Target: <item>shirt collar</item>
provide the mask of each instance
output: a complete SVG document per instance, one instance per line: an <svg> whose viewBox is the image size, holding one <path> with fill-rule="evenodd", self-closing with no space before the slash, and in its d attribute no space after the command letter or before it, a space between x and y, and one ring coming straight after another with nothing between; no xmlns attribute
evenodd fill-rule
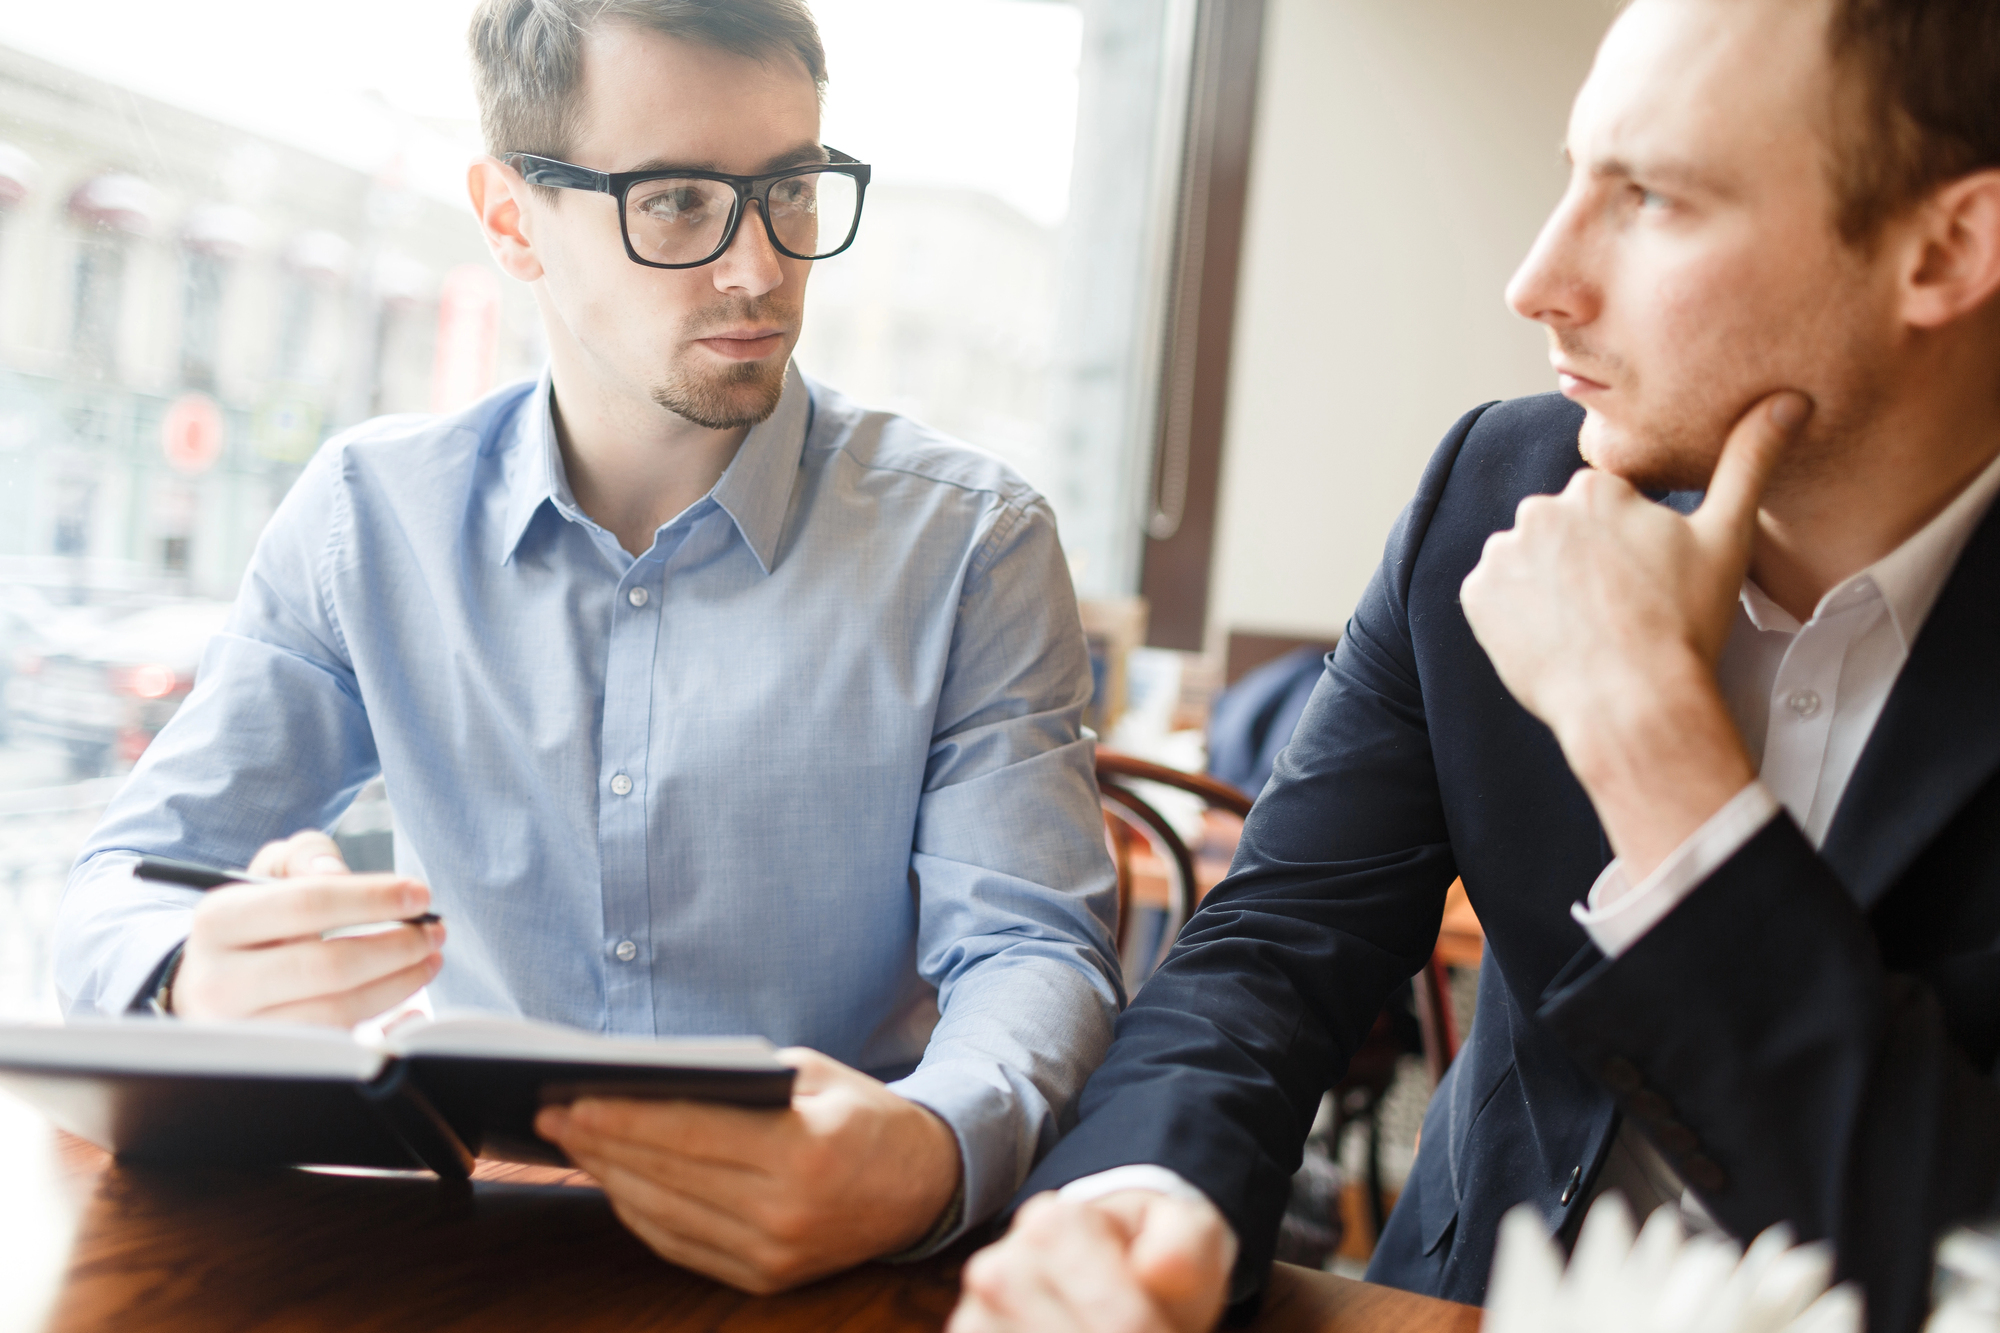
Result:
<svg viewBox="0 0 2000 1333"><path fill-rule="evenodd" d="M507 451L503 477L507 492L500 563L510 562L533 519L546 501L574 508L555 437L551 411L551 373L545 368L534 391L524 400L511 425L518 437L515 446Z"/></svg>
<svg viewBox="0 0 2000 1333"><path fill-rule="evenodd" d="M1815 617L1835 615L1878 598L1886 609L1907 654L1968 541L2000 491L2000 456L1996 456L1937 516L1891 552L1829 591L1815 610ZM1741 594L1742 609L1756 629L1798 632L1801 624L1748 579Z"/></svg>
<svg viewBox="0 0 2000 1333"><path fill-rule="evenodd" d="M728 514L768 576L773 566L814 413L810 390L795 364L788 366L782 396L771 416L751 429L732 462L709 495Z"/></svg>
<svg viewBox="0 0 2000 1333"><path fill-rule="evenodd" d="M1906 651L1910 649L1964 549L2000 489L2000 456L1996 456L1971 483L1922 529L1870 568L1895 623Z"/></svg>
<svg viewBox="0 0 2000 1333"><path fill-rule="evenodd" d="M771 572L813 412L810 389L795 365L789 365L779 403L770 417L750 429L731 464L708 496L732 519L766 575ZM568 484L553 425L551 375L545 370L534 392L523 403L513 425L520 435L504 473L507 490L501 563L510 561L543 503L552 503L569 517L582 518Z"/></svg>

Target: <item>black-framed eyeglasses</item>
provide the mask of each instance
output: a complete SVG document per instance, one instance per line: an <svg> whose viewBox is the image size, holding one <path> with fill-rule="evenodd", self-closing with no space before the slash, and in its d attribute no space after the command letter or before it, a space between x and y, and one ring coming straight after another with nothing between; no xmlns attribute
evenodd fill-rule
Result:
<svg viewBox="0 0 2000 1333"><path fill-rule="evenodd" d="M749 202L757 202L772 247L788 257L807 260L830 258L849 247L856 236L871 167L830 148L830 162L804 164L750 177L687 169L608 173L526 153L507 153L502 160L532 185L606 193L618 201L622 236L629 258L642 265L671 269L699 267L717 259L731 246Z"/></svg>

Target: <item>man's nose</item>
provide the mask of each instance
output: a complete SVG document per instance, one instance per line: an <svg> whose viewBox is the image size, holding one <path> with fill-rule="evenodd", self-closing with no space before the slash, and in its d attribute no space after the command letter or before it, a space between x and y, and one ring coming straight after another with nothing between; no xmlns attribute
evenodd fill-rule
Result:
<svg viewBox="0 0 2000 1333"><path fill-rule="evenodd" d="M722 291L740 291L756 297L775 289L783 283L785 276L781 258L770 241L760 204L750 200L729 247L713 266L715 287Z"/></svg>
<svg viewBox="0 0 2000 1333"><path fill-rule="evenodd" d="M1573 198L1566 197L1551 215L1506 288L1506 301L1513 311L1524 318L1557 328L1586 324L1596 318L1599 302L1597 285L1589 276L1587 224Z"/></svg>

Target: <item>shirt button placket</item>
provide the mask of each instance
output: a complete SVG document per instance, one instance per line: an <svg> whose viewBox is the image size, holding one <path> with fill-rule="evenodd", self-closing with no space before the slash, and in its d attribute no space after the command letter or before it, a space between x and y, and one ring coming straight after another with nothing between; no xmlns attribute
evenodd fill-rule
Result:
<svg viewBox="0 0 2000 1333"><path fill-rule="evenodd" d="M647 858L648 812L643 798L646 758L650 744L652 701L659 616L649 608L654 594L639 581L660 573L660 562L649 558L635 562L611 605L611 629L600 746L605 797L598 812L606 953L618 964L606 979L612 1032L650 1033L654 1027L651 973L644 963L650 955L650 869Z"/></svg>

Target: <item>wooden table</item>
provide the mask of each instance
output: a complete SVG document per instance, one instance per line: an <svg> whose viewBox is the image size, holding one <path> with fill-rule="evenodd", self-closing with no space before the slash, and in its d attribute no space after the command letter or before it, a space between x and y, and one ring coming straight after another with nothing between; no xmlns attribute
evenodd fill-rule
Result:
<svg viewBox="0 0 2000 1333"><path fill-rule="evenodd" d="M659 1261L618 1224L599 1190L567 1173L484 1163L472 1186L448 1186L428 1177L364 1177L284 1170L239 1173L117 1166L95 1148L55 1131L20 1103L0 1094L0 1330L213 1333L240 1330L481 1330L619 1330L898 1333L941 1328L955 1301L963 1250L905 1268L872 1265L783 1296L754 1299ZM1258 1329L1273 1333L1474 1333L1478 1311L1280 1264Z"/></svg>

